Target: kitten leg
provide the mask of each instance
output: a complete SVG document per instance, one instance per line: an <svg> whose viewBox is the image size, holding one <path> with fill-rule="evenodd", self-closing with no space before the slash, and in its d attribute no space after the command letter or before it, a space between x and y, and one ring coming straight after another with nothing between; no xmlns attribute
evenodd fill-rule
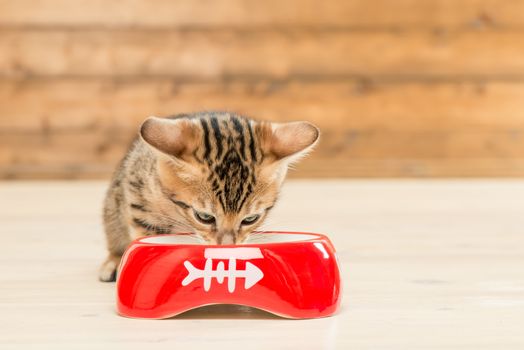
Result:
<svg viewBox="0 0 524 350"><path fill-rule="evenodd" d="M105 282L112 282L116 280L116 272L122 256L125 250L131 242L129 231L125 218L125 201L123 197L122 188L118 185L112 185L107 194L104 204L103 220L106 237L107 247L109 252L108 256L99 269L99 280Z"/></svg>
<svg viewBox="0 0 524 350"><path fill-rule="evenodd" d="M121 256L114 255L110 253L104 262L101 266L99 270L99 280L103 282L112 282L116 281L116 271L121 260Z"/></svg>

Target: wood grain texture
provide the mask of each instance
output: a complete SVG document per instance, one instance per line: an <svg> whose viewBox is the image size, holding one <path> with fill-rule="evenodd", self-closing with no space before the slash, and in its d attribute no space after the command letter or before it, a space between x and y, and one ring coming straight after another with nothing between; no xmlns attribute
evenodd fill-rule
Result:
<svg viewBox="0 0 524 350"><path fill-rule="evenodd" d="M249 0L221 0L217 1L195 0L181 0L177 1L165 0L124 0L116 1L94 0L0 0L0 24L15 26L35 25L40 26L110 26L146 27L199 26L235 26L248 27L271 26L352 27L368 28L385 27L471 27L488 26L521 28L524 17L524 1L520 0L457 0L359 0L345 1L331 0L319 2L312 0L265 1Z"/></svg>
<svg viewBox="0 0 524 350"><path fill-rule="evenodd" d="M169 76L187 80L207 80L242 76L280 79L292 77L315 78L358 76L425 79L430 78L443 78L454 79L462 77L524 79L524 31L383 31L359 32L340 30L275 30L271 29L247 30L218 29L212 30L142 30L126 29L109 31L101 29L76 30L0 29L0 71L3 77L62 76Z"/></svg>
<svg viewBox="0 0 524 350"><path fill-rule="evenodd" d="M138 350L195 349L208 350L225 343L230 350L367 349L432 349L521 350L524 346L522 331L524 327L524 242L522 232L522 209L524 205L524 181L324 181L290 181L285 183L279 204L272 210L266 229L327 233L336 247L344 285L341 311L333 317L300 321L284 320L260 311L238 306L212 306L198 309L168 320L141 320L119 317L115 311L115 284L97 282L97 267L106 254L101 221L101 204L108 182L0 182L0 210L2 221L2 249L0 269L0 348L8 350L35 348L66 350L117 349Z"/></svg>
<svg viewBox="0 0 524 350"><path fill-rule="evenodd" d="M79 130L120 128L136 130L141 122L149 115L162 116L180 112L204 110L233 110L257 118L278 121L307 119L317 124L322 128L331 129L342 126L349 132L353 130L407 130L411 131L432 130L453 130L474 132L478 130L505 130L510 133L514 130L514 138L520 138L518 131L524 124L524 82L419 82L389 83L350 79L335 81L304 81L300 80L280 81L269 80L247 81L238 80L219 82L179 82L175 79L151 79L147 78L125 79L70 79L0 80L0 130L11 131L33 131Z"/></svg>
<svg viewBox="0 0 524 350"><path fill-rule="evenodd" d="M38 80L3 81L0 86L0 178L60 177L65 178L109 176L144 118L150 114L166 115L175 111L191 111L205 109L227 109L273 121L310 120L319 126L323 133L320 145L293 176L472 176L480 174L487 176L517 176L523 171L524 145L524 114L521 109L524 98L524 84L517 82L467 83L376 83L351 80L335 82L274 81L205 83L177 83L170 79L141 79L129 81L98 79L44 79Z"/></svg>
<svg viewBox="0 0 524 350"><path fill-rule="evenodd" d="M122 0L116 1L94 0L0 0L0 178L57 178L108 177L142 120L148 116L205 110L230 110L268 121L308 120L320 126L324 135L316 152L292 176L360 177L365 176L524 176L524 39L524 0L374 0L330 1L296 0L284 1L224 0Z"/></svg>
<svg viewBox="0 0 524 350"><path fill-rule="evenodd" d="M343 130L324 129L321 143L312 154L295 167L297 171L291 171L291 177L338 177L351 176L355 177L448 176L474 176L480 173L486 176L519 176L524 170L524 141L522 137L515 139L512 133L494 130L469 132L453 130L445 131L355 131L347 132ZM60 178L64 179L109 177L117 163L122 157L131 139L135 136L136 132L119 128L111 130L99 130L40 133L12 133L0 135L0 178L6 179L27 178ZM519 134L524 133L524 129L519 129Z"/></svg>

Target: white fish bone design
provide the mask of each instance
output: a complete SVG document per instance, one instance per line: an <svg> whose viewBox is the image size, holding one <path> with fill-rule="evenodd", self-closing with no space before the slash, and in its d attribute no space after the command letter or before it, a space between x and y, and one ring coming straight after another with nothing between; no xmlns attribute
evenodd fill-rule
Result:
<svg viewBox="0 0 524 350"><path fill-rule="evenodd" d="M193 266L190 261L185 260L184 265L189 273L182 282L182 286L186 286L195 280L202 278L204 283L204 291L209 291L212 279L216 278L217 282L221 284L227 276L228 282L228 290L231 294L236 289L236 278L245 278L244 286L245 290L250 288L263 278L264 274L259 268L250 262L246 262L245 270L236 270L236 260L247 260L264 258L259 248L252 248L244 247L242 248L206 248L204 254L207 259L205 263L204 269L199 269ZM226 271L223 261L219 262L215 270L212 269L213 259L228 259L229 265Z"/></svg>

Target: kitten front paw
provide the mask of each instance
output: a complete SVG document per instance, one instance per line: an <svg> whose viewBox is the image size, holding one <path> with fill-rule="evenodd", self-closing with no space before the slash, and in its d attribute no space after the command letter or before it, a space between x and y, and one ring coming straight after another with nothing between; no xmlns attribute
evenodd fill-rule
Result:
<svg viewBox="0 0 524 350"><path fill-rule="evenodd" d="M117 256L110 254L108 257L101 266L99 270L99 280L103 282L112 282L116 281L116 271L120 262L121 258L121 256Z"/></svg>

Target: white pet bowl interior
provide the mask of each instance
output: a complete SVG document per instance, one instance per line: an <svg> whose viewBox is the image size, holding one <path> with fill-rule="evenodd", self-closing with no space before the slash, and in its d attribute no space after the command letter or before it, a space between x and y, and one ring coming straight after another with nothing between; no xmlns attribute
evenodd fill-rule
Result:
<svg viewBox="0 0 524 350"><path fill-rule="evenodd" d="M261 244L278 243L302 241L318 238L317 236L310 234L301 234L279 233L256 233L251 235L243 242L240 244ZM206 241L200 237L195 235L164 235L166 236L158 235L160 236L149 237L141 239L141 242L155 244L206 244Z"/></svg>
<svg viewBox="0 0 524 350"><path fill-rule="evenodd" d="M301 234L279 233L256 233L248 236L246 240L241 244L258 244L271 243L290 242L310 240L318 237L310 234Z"/></svg>

